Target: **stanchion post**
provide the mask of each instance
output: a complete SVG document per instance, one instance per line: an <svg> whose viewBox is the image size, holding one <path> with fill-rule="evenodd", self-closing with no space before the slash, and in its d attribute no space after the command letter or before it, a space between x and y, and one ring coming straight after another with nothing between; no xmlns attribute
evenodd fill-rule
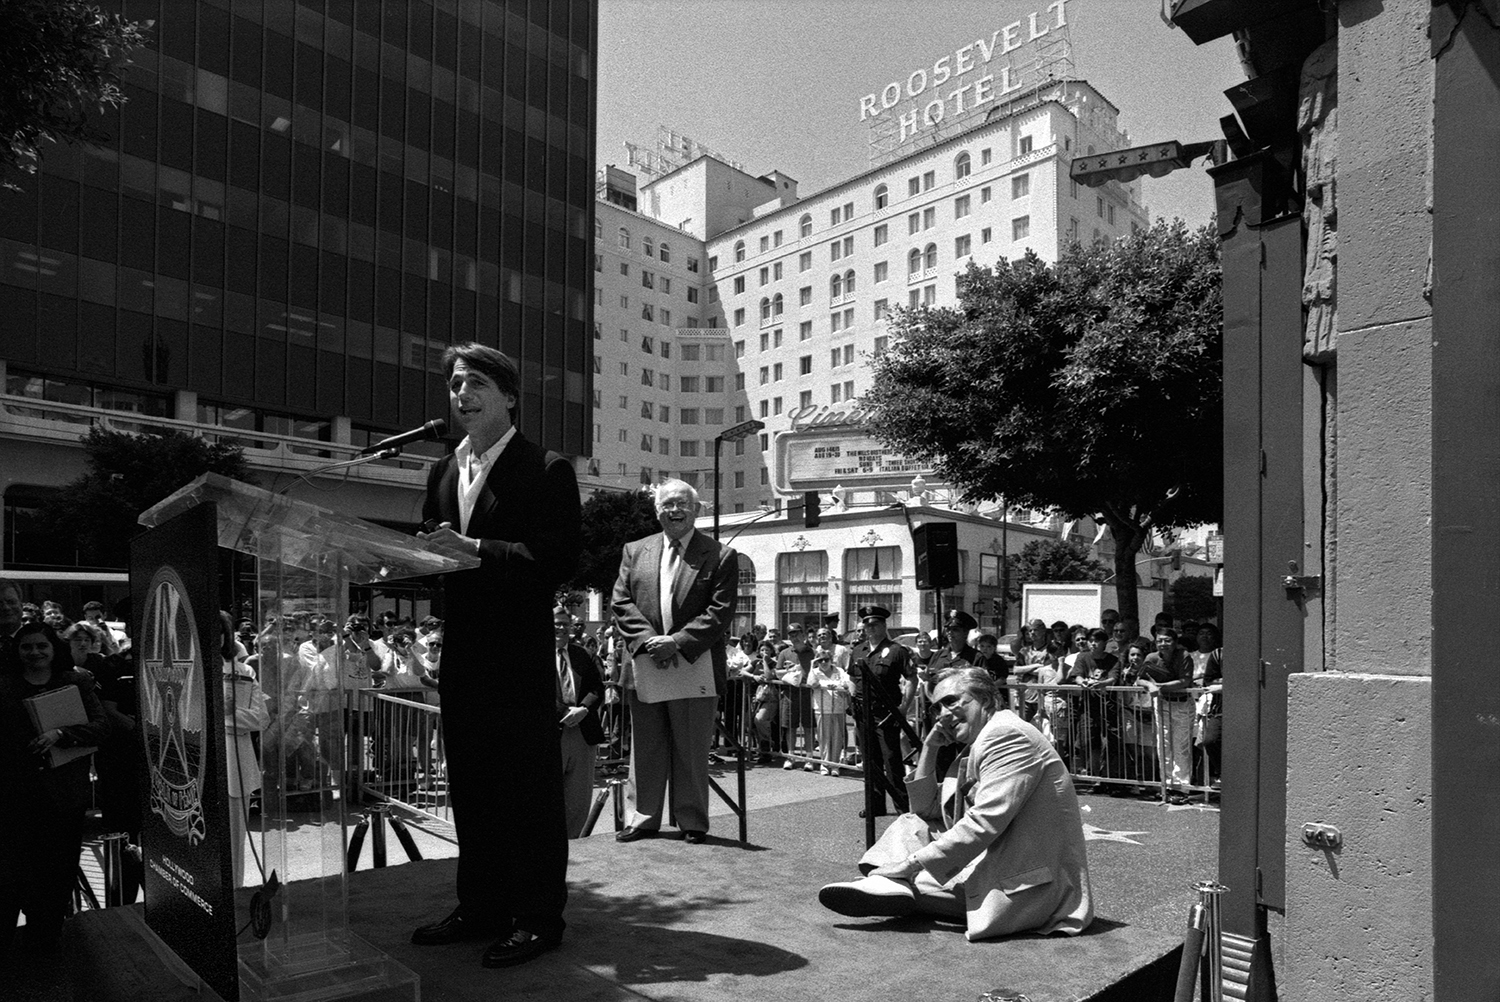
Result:
<svg viewBox="0 0 1500 1002"><path fill-rule="evenodd" d="M1223 978L1222 935L1220 898L1229 889L1215 880L1206 880L1195 884L1206 919L1204 932L1205 962L1203 969L1203 985L1201 997L1206 1002L1223 1002Z"/></svg>
<svg viewBox="0 0 1500 1002"><path fill-rule="evenodd" d="M105 891L105 907L113 907L123 905L123 857L128 839L127 833L112 833L104 836L101 840L103 848L103 864Z"/></svg>
<svg viewBox="0 0 1500 1002"><path fill-rule="evenodd" d="M608 781L613 791L613 812L616 833L624 829L624 781L618 778Z"/></svg>

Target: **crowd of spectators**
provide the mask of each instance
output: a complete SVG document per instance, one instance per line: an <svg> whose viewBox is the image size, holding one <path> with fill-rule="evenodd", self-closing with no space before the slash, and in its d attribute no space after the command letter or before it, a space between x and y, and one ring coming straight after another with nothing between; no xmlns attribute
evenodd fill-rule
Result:
<svg viewBox="0 0 1500 1002"><path fill-rule="evenodd" d="M1156 795L1165 787L1168 802L1181 802L1193 791L1219 784L1222 650L1217 626L1186 621L1178 626L1169 614L1159 614L1146 635L1112 610L1105 610L1102 627L1037 620L1023 624L1017 636L1003 638L977 628L976 620L960 610L949 615L943 630L903 637L910 648L916 683L902 688L902 710L917 735L925 735L932 725L932 685L944 670L970 666L984 668L995 678L1012 710L1044 733L1075 775L1103 783L1113 793ZM831 624L812 632L793 622L783 631L762 627L727 641L731 679L744 686L744 698L725 700L726 726L754 749L754 763L833 774L859 760L859 730L853 718L855 684L848 654L861 636L839 637Z"/></svg>
<svg viewBox="0 0 1500 1002"><path fill-rule="evenodd" d="M58 601L24 602L19 585L0 577L0 795L24 822L0 827L0 963L16 942L28 952L53 951L70 910L89 807L98 810L98 831L126 833L132 846L140 844L143 743L139 732L135 652L122 622L108 622L102 602L88 602L75 621ZM234 877L243 883L246 831L260 791L264 763L284 756L286 790L294 795L335 790L346 779L334 773L335 745L344 740L349 711L337 700L337 688L386 690L417 703L438 698L444 623L431 615L414 624L387 610L374 621L359 612L338 625L329 615L306 613L270 616L258 629L252 620L223 618L221 657L224 678ZM27 712L27 698L71 686L78 690L88 722L37 733ZM143 875L138 851L123 854L121 890L127 903L137 898ZM423 751L386 745L368 749L375 761L388 766ZM95 752L52 767L47 754L54 748L95 748ZM427 761L441 760L441 747Z"/></svg>

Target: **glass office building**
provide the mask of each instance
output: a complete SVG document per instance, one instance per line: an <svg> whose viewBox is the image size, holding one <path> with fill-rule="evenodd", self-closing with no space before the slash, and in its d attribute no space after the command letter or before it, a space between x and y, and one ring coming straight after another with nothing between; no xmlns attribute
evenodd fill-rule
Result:
<svg viewBox="0 0 1500 1002"><path fill-rule="evenodd" d="M587 455L590 447L590 309L597 0L163 0L118 0L100 6L155 23L152 43L124 73L127 104L100 124L115 139L102 148L47 147L41 173L0 194L0 348L6 392L265 432L361 444L448 413L438 358L448 343L479 339L517 357L522 371L521 430L566 455Z"/></svg>

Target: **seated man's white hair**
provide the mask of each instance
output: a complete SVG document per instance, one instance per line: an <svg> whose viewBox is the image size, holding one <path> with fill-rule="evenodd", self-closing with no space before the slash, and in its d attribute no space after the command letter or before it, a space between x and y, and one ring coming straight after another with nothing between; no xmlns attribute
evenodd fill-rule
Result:
<svg viewBox="0 0 1500 1002"><path fill-rule="evenodd" d="M659 505L661 501L666 495L684 490L688 493L693 504L697 506L701 504L698 492L694 486L680 479L666 479L655 485L652 490L653 498L653 503Z"/></svg>

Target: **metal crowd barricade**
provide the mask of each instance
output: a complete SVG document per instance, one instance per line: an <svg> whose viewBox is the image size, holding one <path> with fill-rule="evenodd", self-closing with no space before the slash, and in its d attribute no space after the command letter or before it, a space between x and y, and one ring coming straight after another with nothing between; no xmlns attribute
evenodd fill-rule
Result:
<svg viewBox="0 0 1500 1002"><path fill-rule="evenodd" d="M819 711L819 694L826 690L774 680L767 684L777 706L770 751L773 755L796 768L828 769L837 774L860 776L863 772L858 725L851 709L840 711ZM841 717L842 749L824 749L820 725L824 712L834 712ZM744 739L748 748L756 747L761 738L753 722L758 707L748 706L745 718L751 733ZM797 719L809 721L795 730L791 725L791 701L807 699L804 708L811 706L812 712L805 717L797 710ZM745 678L744 683L745 698L748 702L761 683ZM847 703L852 708L852 696Z"/></svg>
<svg viewBox="0 0 1500 1002"><path fill-rule="evenodd" d="M425 701L428 688L358 689L348 691L351 706L348 762L361 798L393 804L420 822L424 831L451 842L457 842L452 822L452 807L447 788L445 751L440 707Z"/></svg>
<svg viewBox="0 0 1500 1002"><path fill-rule="evenodd" d="M382 802L400 809L430 834L456 843L446 776L446 763L440 707L424 698L431 690L422 688L347 689L348 778L345 785L363 801ZM604 737L596 752L595 794L602 792L584 829L590 833L611 791L621 801L630 758L630 704L616 682L609 681L605 689L621 698L608 699L599 711ZM741 748L754 748L753 738L747 745L745 727L753 728L753 711L747 713L751 691L731 680L727 690L722 730L716 730L715 750L735 761ZM739 818L742 842L746 839L744 782L740 776L737 801L710 779L714 789ZM615 829L623 827L622 812L616 807ZM379 837L379 828L371 827L372 835ZM396 815L387 815L395 828Z"/></svg>
<svg viewBox="0 0 1500 1002"><path fill-rule="evenodd" d="M1005 686L1012 707L1048 737L1076 780L1102 786L1155 791L1164 802L1174 788L1206 803L1219 787L1210 773L1211 763L1205 747L1195 743L1198 701L1207 689L1187 689L1170 696L1131 686L1094 687L1025 683ZM1170 768L1174 749L1184 752L1189 764L1186 782L1174 783Z"/></svg>

